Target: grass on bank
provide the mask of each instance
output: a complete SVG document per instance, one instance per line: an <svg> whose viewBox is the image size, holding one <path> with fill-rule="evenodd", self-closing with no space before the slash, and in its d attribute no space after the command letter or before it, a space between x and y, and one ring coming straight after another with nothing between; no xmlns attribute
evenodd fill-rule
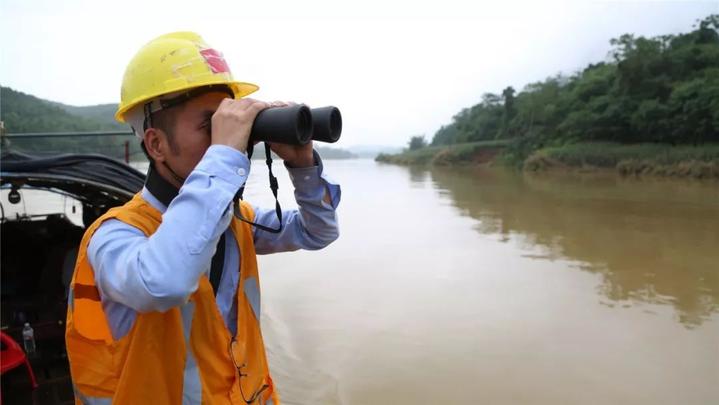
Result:
<svg viewBox="0 0 719 405"><path fill-rule="evenodd" d="M621 175L653 175L675 177L711 178L719 179L719 144L706 144L699 146L674 146L666 144L624 144L604 142L578 143L559 146L547 147L530 152L522 152L521 144L502 141L488 141L442 146L427 147L392 155L380 154L376 161L405 165L449 165L478 164L496 161L501 164L514 166L519 163L525 170L532 171L586 169L600 168L617 170ZM517 159L517 156L530 154L526 159Z"/></svg>
<svg viewBox="0 0 719 405"><path fill-rule="evenodd" d="M509 143L504 140L486 141L443 146L430 146L411 151L407 151L397 154L381 154L376 157L376 161L381 162L405 165L421 165L425 164L442 165L449 165L475 163L484 163L491 160L504 147Z"/></svg>
<svg viewBox="0 0 719 405"><path fill-rule="evenodd" d="M719 144L706 144L699 146L673 146L666 144L630 144L604 143L580 143L540 149L531 154L524 163L524 170L541 171L554 168L614 168L622 175L654 175L705 178L719 178Z"/></svg>

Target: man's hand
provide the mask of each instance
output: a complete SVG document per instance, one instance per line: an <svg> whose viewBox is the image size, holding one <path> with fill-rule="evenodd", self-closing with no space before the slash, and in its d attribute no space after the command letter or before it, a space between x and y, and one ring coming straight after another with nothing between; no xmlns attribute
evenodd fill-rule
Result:
<svg viewBox="0 0 719 405"><path fill-rule="evenodd" d="M212 130L211 133L211 143L230 146L242 152L246 152L252 125L258 113L271 105L267 103L249 98L245 98L237 100L226 98L220 104L211 119Z"/></svg>
<svg viewBox="0 0 719 405"><path fill-rule="evenodd" d="M312 140L307 145L300 146L276 143L271 143L270 147L279 157L283 159L288 166L294 168L301 168L314 166L315 162L314 163L313 147Z"/></svg>

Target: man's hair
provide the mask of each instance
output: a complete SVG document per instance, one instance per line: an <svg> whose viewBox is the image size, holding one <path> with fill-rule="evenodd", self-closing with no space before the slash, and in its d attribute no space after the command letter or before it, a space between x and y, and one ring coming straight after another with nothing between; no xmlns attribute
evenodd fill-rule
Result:
<svg viewBox="0 0 719 405"><path fill-rule="evenodd" d="M181 112L185 105L178 105L171 108L165 109L152 113L149 119L152 127L161 130L166 134L171 151L176 154L178 153L177 145L174 138L174 134L177 122L177 115Z"/></svg>

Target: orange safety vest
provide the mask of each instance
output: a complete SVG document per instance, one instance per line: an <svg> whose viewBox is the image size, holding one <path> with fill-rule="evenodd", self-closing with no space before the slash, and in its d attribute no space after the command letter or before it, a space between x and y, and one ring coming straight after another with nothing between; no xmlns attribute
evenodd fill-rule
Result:
<svg viewBox="0 0 719 405"><path fill-rule="evenodd" d="M82 240L71 285L66 332L66 344L77 403L92 404L182 404L184 394L187 362L196 367L203 404L280 404L269 371L259 321L259 280L251 226L234 218L230 225L241 253L240 278L237 293L237 333L234 340L217 307L212 287L206 275L201 276L198 288L184 305L161 312L138 313L130 331L117 341L112 336L95 281L95 276L87 255L87 247L92 236L103 221L114 218L140 229L149 237L161 224L162 215L138 194L124 206L111 209L88 228ZM254 214L250 206L243 202L241 209L243 217L253 219Z"/></svg>

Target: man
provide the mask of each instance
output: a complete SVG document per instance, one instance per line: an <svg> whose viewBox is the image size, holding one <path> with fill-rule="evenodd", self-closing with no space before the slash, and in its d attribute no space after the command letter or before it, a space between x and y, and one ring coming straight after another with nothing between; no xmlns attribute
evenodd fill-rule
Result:
<svg viewBox="0 0 719 405"><path fill-rule="evenodd" d="M88 227L80 247L70 292L66 341L77 402L88 404L278 404L278 397L268 370L260 326L260 288L255 255L302 249L321 249L338 237L335 212L340 196L340 187L323 178L321 161L310 145L299 147L275 144L271 148L284 160L294 184L299 210L283 212L281 233L270 233L248 223L275 228L280 224L274 210L263 210L242 202L240 208L244 223L233 214L233 199L249 174L250 163L246 154L252 122L261 110L285 103L270 104L243 97L257 90L255 85L234 81L222 56L194 33L173 33L156 38L141 49L126 68L117 120L129 123L140 137L151 163L145 187L127 204L109 211Z"/></svg>

